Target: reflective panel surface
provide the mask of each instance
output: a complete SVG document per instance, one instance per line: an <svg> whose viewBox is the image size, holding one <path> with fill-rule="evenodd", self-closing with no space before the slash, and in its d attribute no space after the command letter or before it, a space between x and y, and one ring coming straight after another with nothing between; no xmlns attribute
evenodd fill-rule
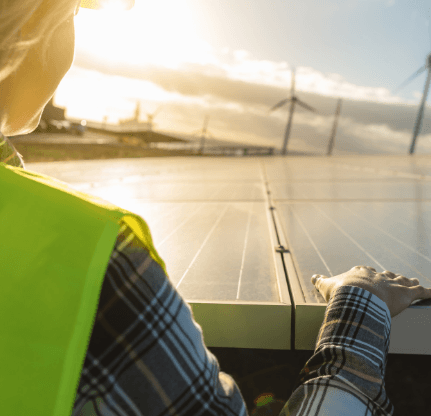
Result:
<svg viewBox="0 0 431 416"><path fill-rule="evenodd" d="M377 271L389 270L410 278L417 277L422 285L431 288L431 202L416 201L414 202L347 202L281 203L277 204L293 255L299 267L297 271L307 302L326 303L310 281L312 274L322 274L328 276L338 275L357 265L373 266Z"/></svg>
<svg viewBox="0 0 431 416"><path fill-rule="evenodd" d="M274 261L274 247L270 237L271 222L268 213L261 164L257 159L174 158L170 159L148 159L43 163L34 165L37 171L67 182L81 191L95 195L138 214L148 222L157 249L166 264L170 279L186 300L281 302Z"/></svg>

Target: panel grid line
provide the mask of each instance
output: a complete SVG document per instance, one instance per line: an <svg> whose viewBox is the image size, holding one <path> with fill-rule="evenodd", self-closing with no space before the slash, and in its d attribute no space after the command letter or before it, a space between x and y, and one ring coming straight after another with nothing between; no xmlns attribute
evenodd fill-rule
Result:
<svg viewBox="0 0 431 416"><path fill-rule="evenodd" d="M412 264L408 263L402 259L399 255L394 252L387 247L383 245L382 244L382 248L386 251L390 253L400 261L400 262L413 270L421 276L428 280L429 280L426 276L422 274L419 270L415 268ZM350 211L353 213L348 207L345 207L345 209ZM375 241L377 240L371 235L370 237Z"/></svg>
<svg viewBox="0 0 431 416"><path fill-rule="evenodd" d="M389 237L393 239L407 248L416 254L431 262L431 259L417 251L408 245L399 240L395 237L386 232L378 226L372 223L361 216L347 207L344 208L346 209L363 221L378 229ZM427 280L430 281L428 277L424 275L418 270L413 266L409 264L404 262L401 258L393 253L393 254L399 258L399 260L410 267L419 274ZM391 253L393 252L388 249L386 250L390 251Z"/></svg>
<svg viewBox="0 0 431 416"><path fill-rule="evenodd" d="M207 204L204 203L194 211L176 227L175 228L172 232L167 235L163 240L159 242L156 246L157 249L160 248L163 243L164 243L176 232L185 224Z"/></svg>
<svg viewBox="0 0 431 416"><path fill-rule="evenodd" d="M223 216L226 212L229 206L230 205L226 205L225 209L223 210L211 229L208 234L198 251L196 253L190 264L184 273L180 280L176 286L177 289L192 266L210 237L213 232Z"/></svg>
<svg viewBox="0 0 431 416"><path fill-rule="evenodd" d="M321 260L330 274L332 276L334 275L333 274L316 245L313 240L309 233L305 227L299 216L293 209L293 207L289 206L289 208L292 212L295 218L301 227L308 238L313 247Z"/></svg>
<svg viewBox="0 0 431 416"><path fill-rule="evenodd" d="M431 258L419 252L407 244L395 237L390 234L377 225L372 223L353 211L352 212L349 208L349 211L359 218L368 223L374 227L380 230L380 231L399 243L410 250L414 253L422 257L428 261L431 262Z"/></svg>
<svg viewBox="0 0 431 416"><path fill-rule="evenodd" d="M380 267L384 270L386 270L386 268L379 263L374 257L369 254L367 250L366 250L352 237L346 232L320 208L314 204L311 205L314 207L322 213L333 225L353 243L366 255Z"/></svg>
<svg viewBox="0 0 431 416"><path fill-rule="evenodd" d="M236 299L239 300L240 289L242 277L244 266L245 260L245 256L247 245L251 220L254 204L252 202L248 217L248 219L246 231L242 256L241 267L240 271L239 276L238 286Z"/></svg>

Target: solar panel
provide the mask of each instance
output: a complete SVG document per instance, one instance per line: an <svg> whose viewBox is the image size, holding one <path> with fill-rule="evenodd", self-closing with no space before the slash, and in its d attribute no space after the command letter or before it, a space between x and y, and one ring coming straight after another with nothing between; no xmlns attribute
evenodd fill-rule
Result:
<svg viewBox="0 0 431 416"><path fill-rule="evenodd" d="M166 263L170 280L191 306L196 320L202 327L207 346L289 349L294 338L296 349L314 349L317 334L327 305L310 281L312 274L337 275L357 265L369 265L380 271L385 269L419 279L422 285L431 287L431 249L429 238L431 227L431 168L426 157L373 156L361 157L341 157L203 158L163 158L28 164L28 168L53 176L69 183L78 189L101 197L139 214L148 222L158 251ZM390 353L430 354L429 329L431 301L424 301L413 305L392 320ZM274 249L280 244L289 250L281 254Z"/></svg>
<svg viewBox="0 0 431 416"><path fill-rule="evenodd" d="M165 262L170 280L184 298L191 306L196 320L202 327L206 344L210 346L282 349L290 349L291 329L291 304L280 255L274 251L277 243L266 197L266 193L258 162L227 160L223 164L216 160L204 160L191 163L189 159L161 159L158 164L144 160L124 161L67 162L62 165L41 164L34 167L39 171L69 182L77 189L98 196L141 215L149 225L157 250Z"/></svg>

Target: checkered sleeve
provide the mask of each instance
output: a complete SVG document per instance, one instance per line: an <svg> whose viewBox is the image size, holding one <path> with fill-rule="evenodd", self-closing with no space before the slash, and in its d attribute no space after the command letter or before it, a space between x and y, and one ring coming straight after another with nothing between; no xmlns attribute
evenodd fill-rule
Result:
<svg viewBox="0 0 431 416"><path fill-rule="evenodd" d="M151 257L143 244L124 223L121 228L109 262L102 287L95 321L83 367L74 405L72 416L155 415L247 415L245 403L236 383L230 376L220 371L217 359L205 346L201 328L195 321L190 307L172 285L162 268Z"/></svg>
<svg viewBox="0 0 431 416"><path fill-rule="evenodd" d="M306 416L325 415L350 416L393 415L394 408L385 391L384 379L389 347L391 320L391 316L387 305L378 297L366 290L352 286L344 286L337 289L329 300L322 325L317 338L315 353L306 363L297 380L291 396L279 416L296 415Z"/></svg>

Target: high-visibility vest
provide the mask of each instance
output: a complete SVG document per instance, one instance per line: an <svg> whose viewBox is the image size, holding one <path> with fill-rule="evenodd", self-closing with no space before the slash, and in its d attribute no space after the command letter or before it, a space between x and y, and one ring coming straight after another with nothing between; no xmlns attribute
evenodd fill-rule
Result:
<svg viewBox="0 0 431 416"><path fill-rule="evenodd" d="M126 222L144 243L153 259L166 271L164 263L155 250L147 224L139 216L100 199L74 190L64 183L49 177L0 163L0 361L0 415L23 416L69 416L72 412L78 385L95 318L100 293L104 277L120 226L120 220Z"/></svg>

